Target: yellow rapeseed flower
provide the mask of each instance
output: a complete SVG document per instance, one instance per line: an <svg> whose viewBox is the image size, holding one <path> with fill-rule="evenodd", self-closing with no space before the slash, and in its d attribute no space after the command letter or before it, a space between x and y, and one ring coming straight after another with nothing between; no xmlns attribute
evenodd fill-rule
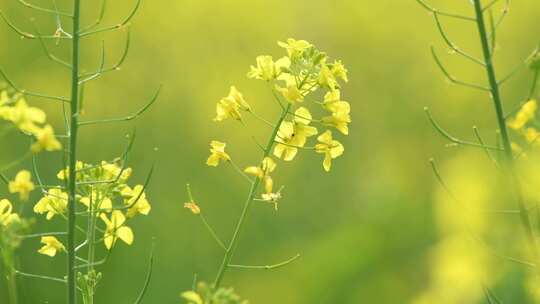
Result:
<svg viewBox="0 0 540 304"><path fill-rule="evenodd" d="M130 246L133 242L134 238L133 232L130 227L124 226L126 219L121 211L116 210L112 212L110 220L105 214L101 214L100 217L106 226L104 237L104 244L109 251L115 244L118 238L120 239Z"/></svg>
<svg viewBox="0 0 540 304"><path fill-rule="evenodd" d="M27 170L22 170L17 173L14 181L10 181L8 187L10 193L19 193L20 199L24 201L28 200L29 196L29 193L35 189L35 186L31 179L31 173Z"/></svg>
<svg viewBox="0 0 540 304"><path fill-rule="evenodd" d="M323 162L323 166L326 171L330 171L331 167L331 161L336 158L342 155L344 151L344 147L339 141L333 140L331 131L327 130L317 138L320 143L315 146L316 152L319 153L326 154Z"/></svg>
<svg viewBox="0 0 540 304"><path fill-rule="evenodd" d="M27 104L25 100L21 98L15 105L14 107L9 107L8 110L3 112L3 118L12 122L18 127L21 131L33 134L40 128L35 124L41 124L45 123L46 117L45 112L38 108L32 107Z"/></svg>
<svg viewBox="0 0 540 304"><path fill-rule="evenodd" d="M86 206L90 211L90 202L92 202L92 211L94 212L97 210L101 210L109 212L112 211L112 200L109 198L104 196L103 194L96 191L92 191L91 196L87 196L80 198L79 202ZM96 217L98 214L100 213L96 213Z"/></svg>
<svg viewBox="0 0 540 304"><path fill-rule="evenodd" d="M304 40L296 40L292 38L290 38L285 42L278 41L278 45L281 47L285 48L287 51L288 55L291 59L301 57L305 51L311 47L312 47L312 44Z"/></svg>
<svg viewBox="0 0 540 304"><path fill-rule="evenodd" d="M0 199L0 225L5 227L12 223L13 222L20 220L20 219L18 215L19 214L13 213L13 207L10 201L6 199L2 199L1 201Z"/></svg>
<svg viewBox="0 0 540 304"><path fill-rule="evenodd" d="M117 163L113 162L111 163L104 161L101 162L101 167L103 170L103 177L102 175L103 180L114 180L118 179L121 183L125 182L128 180L132 173L132 169L130 168L124 168L120 167ZM79 168L76 169L79 170Z"/></svg>
<svg viewBox="0 0 540 304"><path fill-rule="evenodd" d="M189 209L193 214L198 215L201 213L201 210L199 206L194 202L186 202L188 203L184 203L184 208Z"/></svg>
<svg viewBox="0 0 540 304"><path fill-rule="evenodd" d="M334 90L336 91L331 91L325 94L323 105L324 108L332 113L331 115L322 118L323 125L335 127L337 129L343 134L348 135L348 125L351 121L350 112L350 105L347 101L342 101L340 95L340 90Z"/></svg>
<svg viewBox="0 0 540 304"><path fill-rule="evenodd" d="M535 118L538 107L536 100L530 100L521 107L521 108L514 118L508 122L508 126L513 129L516 130L522 129L528 122Z"/></svg>
<svg viewBox="0 0 540 304"><path fill-rule="evenodd" d="M260 166L252 166L248 167L243 171L245 172L252 175L256 176L256 177L261 179L268 175L270 173L274 171L276 167L276 164L273 159L269 157L265 157L262 162Z"/></svg>
<svg viewBox="0 0 540 304"><path fill-rule="evenodd" d="M323 62L320 69L318 82L321 87L325 87L331 90L333 90L337 88L338 84L334 74L328 65L324 62Z"/></svg>
<svg viewBox="0 0 540 304"><path fill-rule="evenodd" d="M308 109L304 107L300 107L294 113L295 117L293 122L282 122L279 129L275 140L277 143L274 149L274 156L281 158L286 161L291 161L297 153L298 148L303 147L309 137L316 135L318 131L316 128L309 125L313 119Z"/></svg>
<svg viewBox="0 0 540 304"><path fill-rule="evenodd" d="M63 192L60 189L54 188L53 189L49 189L47 194L42 198L36 204L33 209L34 213L42 214L47 213L46 217L48 221L58 214L62 214L66 211L67 207L67 203L68 197L67 193Z"/></svg>
<svg viewBox="0 0 540 304"><path fill-rule="evenodd" d="M37 251L41 254L53 257L60 251L60 252L65 251L65 247L64 246L56 237L52 236L45 236L41 237L41 243L45 245Z"/></svg>
<svg viewBox="0 0 540 304"><path fill-rule="evenodd" d="M290 59L287 57L283 57L274 62L272 56L258 56L256 59L257 66L251 66L249 71L247 75L250 78L258 79L268 81L276 79L280 75L284 69L288 69L290 66Z"/></svg>
<svg viewBox="0 0 540 304"><path fill-rule="evenodd" d="M245 100L242 93L238 91L235 86L231 86L228 96L221 99L216 105L216 116L213 121L221 121L225 120L229 118L240 120L241 116L240 110L249 111L251 110L250 106Z"/></svg>
<svg viewBox="0 0 540 304"><path fill-rule="evenodd" d="M64 180L69 177L69 166L65 169L63 169L56 174L57 178L61 180ZM78 171L83 169L85 165L82 161L77 161L76 164L76 170ZM79 174L76 174L77 178L79 178Z"/></svg>
<svg viewBox="0 0 540 304"><path fill-rule="evenodd" d="M37 141L31 146L31 150L35 153L39 152L43 150L50 151L56 151L61 149L62 147L61 143L57 139L54 134L54 131L51 125L47 125L42 128L36 128L34 131L35 136Z"/></svg>
<svg viewBox="0 0 540 304"><path fill-rule="evenodd" d="M218 166L220 160L226 161L230 161L230 157L225 151L226 143L221 142L213 140L210 144L211 148L210 150L211 154L207 160L206 164L210 166L214 166L214 167Z"/></svg>
<svg viewBox="0 0 540 304"><path fill-rule="evenodd" d="M342 63L341 61L335 61L332 66L332 68L331 70L333 74L336 78L341 78L343 81L348 82L348 77L347 75L348 71Z"/></svg>
<svg viewBox="0 0 540 304"><path fill-rule="evenodd" d="M143 185L136 185L133 189L127 186L121 191L122 196L128 198L124 202L125 206L128 206L129 208L126 214L128 218L131 218L138 214L148 215L151 210L151 206L147 199L145 194Z"/></svg>

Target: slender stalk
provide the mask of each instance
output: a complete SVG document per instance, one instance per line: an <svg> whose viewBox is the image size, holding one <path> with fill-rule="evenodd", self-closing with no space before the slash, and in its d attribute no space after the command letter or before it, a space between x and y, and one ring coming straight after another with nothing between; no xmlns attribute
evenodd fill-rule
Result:
<svg viewBox="0 0 540 304"><path fill-rule="evenodd" d="M256 178L252 183L243 209L237 224L233 235L224 255L222 263L219 269L213 285L214 289L220 288L219 287L226 271L230 266L231 261L238 244L238 240L253 201L254 201L256 191L261 182L261 178ZM269 155L273 146L280 125L286 117L291 105L289 103L286 108L284 108L267 142L267 144L263 152L263 159Z"/></svg>
<svg viewBox="0 0 540 304"><path fill-rule="evenodd" d="M489 81L490 91L493 100L502 143L505 169L510 177L510 186L513 191L517 201L520 214L520 218L530 244L536 266L540 260L540 252L534 234L529 212L525 205L521 187L514 166L514 158L505 118L502 100L496 75L488 40L482 7L481 0L474 0L474 4L476 16L476 21L481 42L484 59L486 66L485 67Z"/></svg>
<svg viewBox="0 0 540 304"><path fill-rule="evenodd" d="M79 30L80 24L80 0L74 0L73 17L72 61L71 91L70 110L71 117L70 121L68 159L69 172L68 183L68 225L67 230L68 234L67 241L67 304L75 304L77 301L76 295L75 258L76 254L75 249L76 206L75 196L76 194L76 173L78 124L79 90L79 84L80 46L80 34Z"/></svg>

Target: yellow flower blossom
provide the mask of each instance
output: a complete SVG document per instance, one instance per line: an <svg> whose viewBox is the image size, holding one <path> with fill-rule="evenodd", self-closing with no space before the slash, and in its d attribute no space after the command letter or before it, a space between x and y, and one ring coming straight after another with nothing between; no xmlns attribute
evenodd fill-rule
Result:
<svg viewBox="0 0 540 304"><path fill-rule="evenodd" d="M539 146L540 144L540 132L536 129L532 127L528 127L524 132L525 138L527 142L528 143L534 146Z"/></svg>
<svg viewBox="0 0 540 304"><path fill-rule="evenodd" d="M45 245L37 251L41 254L53 257L60 251L60 252L65 251L65 247L64 246L56 237L52 236L45 236L41 237L41 243Z"/></svg>
<svg viewBox="0 0 540 304"><path fill-rule="evenodd" d="M347 75L348 71L344 66L341 61L335 61L332 66L332 68L331 70L335 78L341 78L343 81L348 82L348 77Z"/></svg>
<svg viewBox="0 0 540 304"><path fill-rule="evenodd" d="M289 57L292 58L296 58L301 57L306 50L312 47L312 44L304 40L296 40L292 38L290 38L285 42L278 41L278 45L286 49Z"/></svg>
<svg viewBox="0 0 540 304"><path fill-rule="evenodd" d="M276 164L273 159L269 157L265 157L262 162L260 166L252 166L248 167L243 171L245 172L252 175L256 176L256 177L261 179L268 175L270 173L274 171L276 167Z"/></svg>
<svg viewBox="0 0 540 304"><path fill-rule="evenodd" d="M213 140L210 144L211 148L210 150L211 154L207 160L206 164L209 166L214 166L214 167L218 166L220 160L226 161L230 161L230 157L225 151L226 143L221 142Z"/></svg>
<svg viewBox="0 0 540 304"><path fill-rule="evenodd" d="M331 167L331 161L336 158L342 155L344 151L344 147L339 141L333 140L331 131L327 130L317 138L320 143L315 146L316 153L320 153L325 154L325 158L323 162L323 166L326 172L330 171Z"/></svg>
<svg viewBox="0 0 540 304"><path fill-rule="evenodd" d="M134 238L133 232L130 227L124 226L126 219L121 211L116 210L112 212L110 220L105 214L101 214L100 217L106 226L104 237L104 244L109 251L115 244L118 238L120 239L130 246L133 242Z"/></svg>
<svg viewBox="0 0 540 304"><path fill-rule="evenodd" d="M275 140L277 143L274 149L274 156L281 158L286 161L291 161L295 156L299 147L304 147L308 137L315 136L318 132L316 128L309 125L313 119L308 109L304 107L300 107L294 113L295 117L293 122L282 122L279 129Z"/></svg>
<svg viewBox="0 0 540 304"><path fill-rule="evenodd" d="M118 179L120 182L124 182L128 180L132 173L132 169L130 168L124 168L120 167L117 163L111 163L104 161L101 162L101 167L104 171L102 179L107 180L114 180Z"/></svg>
<svg viewBox="0 0 540 304"><path fill-rule="evenodd" d="M6 199L2 199L1 201L0 199L0 225L5 227L7 226L13 222L20 220L18 214L12 212L13 207L10 201Z"/></svg>
<svg viewBox="0 0 540 304"><path fill-rule="evenodd" d="M288 83L286 87L275 86L276 90L282 94L286 100L290 103L302 102L304 100L304 96L301 91L297 86L296 83Z"/></svg>
<svg viewBox="0 0 540 304"><path fill-rule="evenodd" d="M287 57L283 57L274 62L272 56L259 56L256 58L257 66L251 66L249 71L247 75L250 78L259 79L268 81L276 79L280 75L284 69L288 69L290 66L290 59Z"/></svg>
<svg viewBox="0 0 540 304"><path fill-rule="evenodd" d="M251 110L250 106L245 100L242 93L238 91L234 85L230 87L229 95L223 98L217 103L216 108L216 116L213 121L221 121L225 120L229 118L240 120L241 116L240 110L249 111Z"/></svg>
<svg viewBox="0 0 540 304"><path fill-rule="evenodd" d="M325 87L331 90L333 90L337 88L338 84L333 72L325 62L323 62L320 69L318 83L319 81L320 86Z"/></svg>
<svg viewBox="0 0 540 304"><path fill-rule="evenodd" d="M324 108L332 113L331 115L322 118L323 125L335 127L337 129L343 134L348 135L348 125L351 121L350 112L350 105L347 101L342 101L340 97L340 93L339 89L334 91L331 91L326 94L324 99L323 106Z"/></svg>
<svg viewBox="0 0 540 304"><path fill-rule="evenodd" d="M188 203L184 203L184 208L189 209L193 214L198 215L201 213L201 210L199 206L194 202L186 202Z"/></svg>
<svg viewBox="0 0 540 304"><path fill-rule="evenodd" d="M530 121L535 118L538 107L536 100L530 100L521 107L521 108L514 118L508 122L508 126L514 130L518 130L522 128Z"/></svg>
<svg viewBox="0 0 540 304"><path fill-rule="evenodd" d="M63 192L60 189L54 188L53 189L49 189L47 194L42 198L36 204L33 209L34 213L42 214L47 213L46 217L48 221L53 218L57 214L62 214L66 211L67 207L67 203L68 197L67 193Z"/></svg>
<svg viewBox="0 0 540 304"><path fill-rule="evenodd" d="M31 179L31 173L27 170L23 170L18 172L16 176L14 181L10 181L8 185L9 191L11 193L19 193L20 199L24 201L28 200L29 196L29 193L35 189L35 185L33 183Z"/></svg>
<svg viewBox="0 0 540 304"><path fill-rule="evenodd" d="M151 210L151 206L147 199L145 194L143 185L136 185L132 190L130 187L126 187L121 191L122 196L128 198L123 202L129 208L126 214L128 218L131 218L138 214L148 215Z"/></svg>
<svg viewBox="0 0 540 304"><path fill-rule="evenodd" d="M32 152L36 153L43 150L50 151L56 151L61 149L62 147L61 143L57 139L54 134L54 131L51 125L47 125L41 129L37 127L34 131L37 140L31 147Z"/></svg>
<svg viewBox="0 0 540 304"><path fill-rule="evenodd" d="M25 100L21 98L15 105L14 107L10 107L2 113L2 118L9 121L13 122L21 131L34 134L39 128L36 124L41 124L45 123L46 117L45 112L38 108L32 107L27 104Z"/></svg>
<svg viewBox="0 0 540 304"><path fill-rule="evenodd" d="M57 178L61 180L65 180L69 175L69 165L67 168L62 170L57 173ZM78 171L83 169L85 164L81 161L77 161L76 164L76 170ZM78 178L80 174L76 174Z"/></svg>
<svg viewBox="0 0 540 304"><path fill-rule="evenodd" d="M182 292L180 296L190 304L204 304L204 302L202 298L197 292L193 291L184 291L186 292Z"/></svg>
<svg viewBox="0 0 540 304"><path fill-rule="evenodd" d="M103 194L96 191L92 191L91 196L87 196L80 198L79 202L86 206L90 211L90 202L92 202L92 211L101 210L110 212L111 210L112 212L112 202L110 198L106 197L103 196ZM96 216L98 215L97 213Z"/></svg>
<svg viewBox="0 0 540 304"><path fill-rule="evenodd" d="M278 208L278 202L282 197L281 193L281 189L280 188L277 192L273 192L273 180L270 176L266 176L264 180L264 182L265 192L261 194L261 199L266 202L272 203L274 205L274 209L277 210Z"/></svg>

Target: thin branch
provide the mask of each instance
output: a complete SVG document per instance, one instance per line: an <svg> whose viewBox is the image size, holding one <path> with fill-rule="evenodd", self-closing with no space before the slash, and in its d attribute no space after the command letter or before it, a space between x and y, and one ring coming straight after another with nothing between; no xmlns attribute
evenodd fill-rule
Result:
<svg viewBox="0 0 540 304"><path fill-rule="evenodd" d="M83 29L82 28L82 32L85 32L92 29L100 24L101 24L102 21L104 17L106 8L106 0L102 0L101 5L100 11L98 16L94 23L90 25Z"/></svg>
<svg viewBox="0 0 540 304"><path fill-rule="evenodd" d="M289 259L285 261L276 264L270 265L262 265L258 266L244 265L230 264L227 266L231 268L252 269L259 269L270 270L278 268L283 267L293 262L299 258L301 254L296 254L296 255Z"/></svg>
<svg viewBox="0 0 540 304"><path fill-rule="evenodd" d="M455 18L468 21L476 21L476 18L452 13L439 10L430 6L423 0L416 0L420 5L430 12L435 14L439 14L439 15L448 17Z"/></svg>
<svg viewBox="0 0 540 304"><path fill-rule="evenodd" d="M49 51L42 37L36 24L34 20L32 20L32 23L37 34L38 39L42 48L42 49L46 56L48 58L52 61L58 63L63 66L68 68L69 69L73 68L70 64L65 61L60 59Z"/></svg>
<svg viewBox="0 0 540 304"><path fill-rule="evenodd" d="M73 15L65 12L59 12L59 11L41 7L37 6L38 5L31 4L23 0L17 0L19 3L27 7L28 8L32 9L46 13L55 14L61 16L72 18L73 18Z"/></svg>
<svg viewBox="0 0 540 304"><path fill-rule="evenodd" d="M24 38L31 39L37 39L38 37L37 36L22 30L16 26L13 22L9 20L2 10L0 10L0 16L9 27L13 30L19 35ZM54 35L47 35L39 37L39 38L44 39L71 39L71 37Z"/></svg>
<svg viewBox="0 0 540 304"><path fill-rule="evenodd" d="M99 29L81 32L80 36L83 37L95 34L97 33L109 31L121 28L127 25L129 22L135 15L140 7L142 0L137 0L137 2L135 6L128 16L120 23L112 26Z"/></svg>
<svg viewBox="0 0 540 304"><path fill-rule="evenodd" d="M106 41L102 40L101 48L101 52L100 63L98 70L93 74L81 80L79 80L79 84L83 84L89 81L96 79L100 76L102 75L105 63L105 42ZM79 104L82 105L82 103Z"/></svg>
<svg viewBox="0 0 540 304"><path fill-rule="evenodd" d="M27 273L17 270L15 270L15 273L20 276L34 278L40 279L53 281L63 283L65 284L67 282L65 279L47 276L34 274Z"/></svg>
<svg viewBox="0 0 540 304"><path fill-rule="evenodd" d="M429 120L435 129L444 137L450 141L456 144L461 145L474 147L493 150L501 151L502 149L498 147L485 145L459 139L451 135L438 124L433 117L428 107L425 107L424 110Z"/></svg>
<svg viewBox="0 0 540 304"><path fill-rule="evenodd" d="M478 59L471 55L463 51L451 41L446 33L443 28L439 18L439 14L438 13L434 13L433 15L436 22L437 27L443 39L450 49L458 54L459 54L473 62L478 64L482 66L485 66L485 62L481 61L483 60Z"/></svg>
<svg viewBox="0 0 540 304"><path fill-rule="evenodd" d="M150 283L153 271L154 255L155 241L153 240L149 259L148 263L147 272L144 284L142 289L138 297L134 303L138 304L142 303L142 301L147 291L149 284Z"/></svg>
<svg viewBox="0 0 540 304"><path fill-rule="evenodd" d="M111 123L118 122L129 121L133 120L137 118L149 109L157 99L159 96L162 87L160 84L160 86L150 101L139 110L133 114L124 117L107 119L95 120L83 121L79 122L79 126L89 125L100 124Z"/></svg>
<svg viewBox="0 0 540 304"><path fill-rule="evenodd" d="M437 54L436 53L435 49L432 45L431 50L431 51L433 58L435 61L437 65L445 76L450 82L455 84L460 85L471 88L489 92L489 88L475 84L473 84L461 81L452 76L448 73L446 69L441 62Z"/></svg>
<svg viewBox="0 0 540 304"><path fill-rule="evenodd" d="M37 97L54 100L65 102L69 102L70 100L69 98L57 96L43 94L35 92L25 90L20 88L11 81L2 69L1 67L0 69L0 74L11 87L16 91L24 95L29 96Z"/></svg>
<svg viewBox="0 0 540 304"><path fill-rule="evenodd" d="M473 126L473 131L479 143L483 146L485 146L485 143L477 127L475 126ZM489 149L485 148L484 150L489 159L491 159L498 168L500 167L497 161Z"/></svg>
<svg viewBox="0 0 540 304"><path fill-rule="evenodd" d="M498 85L501 85L506 82L510 79L521 70L526 67L531 60L540 53L540 43L535 49L527 58L517 65L505 76L500 80L498 81Z"/></svg>

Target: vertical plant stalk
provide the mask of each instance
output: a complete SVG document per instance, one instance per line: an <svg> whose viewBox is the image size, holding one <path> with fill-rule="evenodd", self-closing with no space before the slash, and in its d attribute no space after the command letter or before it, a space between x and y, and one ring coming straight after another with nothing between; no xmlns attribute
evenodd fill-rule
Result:
<svg viewBox="0 0 540 304"><path fill-rule="evenodd" d="M260 185L261 179L257 177L252 183L249 192L241 214L236 226L236 228L229 244L226 249L226 251L214 282L213 287L215 289L219 288L220 285L225 273L228 268L238 244L239 237L245 222L251 206L254 200L257 188ZM281 124L286 117L292 104L288 104L288 107L284 108L272 132L265 148L263 152L263 156L261 161L268 157L274 144L277 133Z"/></svg>
<svg viewBox="0 0 540 304"><path fill-rule="evenodd" d="M69 168L68 179L68 206L67 249L67 304L76 304L76 288L75 257L76 259L75 244L76 210L76 180L77 142L78 128L79 84L80 44L80 0L74 0L73 15L72 57L71 93L70 106L70 128L69 132L68 163Z"/></svg>
<svg viewBox="0 0 540 304"><path fill-rule="evenodd" d="M18 292L16 278L16 272L14 268L15 259L13 251L9 249L5 249L1 250L3 257L3 261L5 268L5 277L7 281L8 293L8 300L10 304L18 304Z"/></svg>
<svg viewBox="0 0 540 304"><path fill-rule="evenodd" d="M535 237L532 224L530 219L530 215L526 207L521 187L514 166L514 157L511 146L511 142L508 133L501 95L493 63L491 50L489 44L483 12L481 0L474 0L474 5L476 16L476 21L481 42L484 60L489 83L491 96L493 100L503 148L505 170L509 174L510 186L516 197L520 214L520 218L530 244L537 271L539 273L540 252Z"/></svg>

